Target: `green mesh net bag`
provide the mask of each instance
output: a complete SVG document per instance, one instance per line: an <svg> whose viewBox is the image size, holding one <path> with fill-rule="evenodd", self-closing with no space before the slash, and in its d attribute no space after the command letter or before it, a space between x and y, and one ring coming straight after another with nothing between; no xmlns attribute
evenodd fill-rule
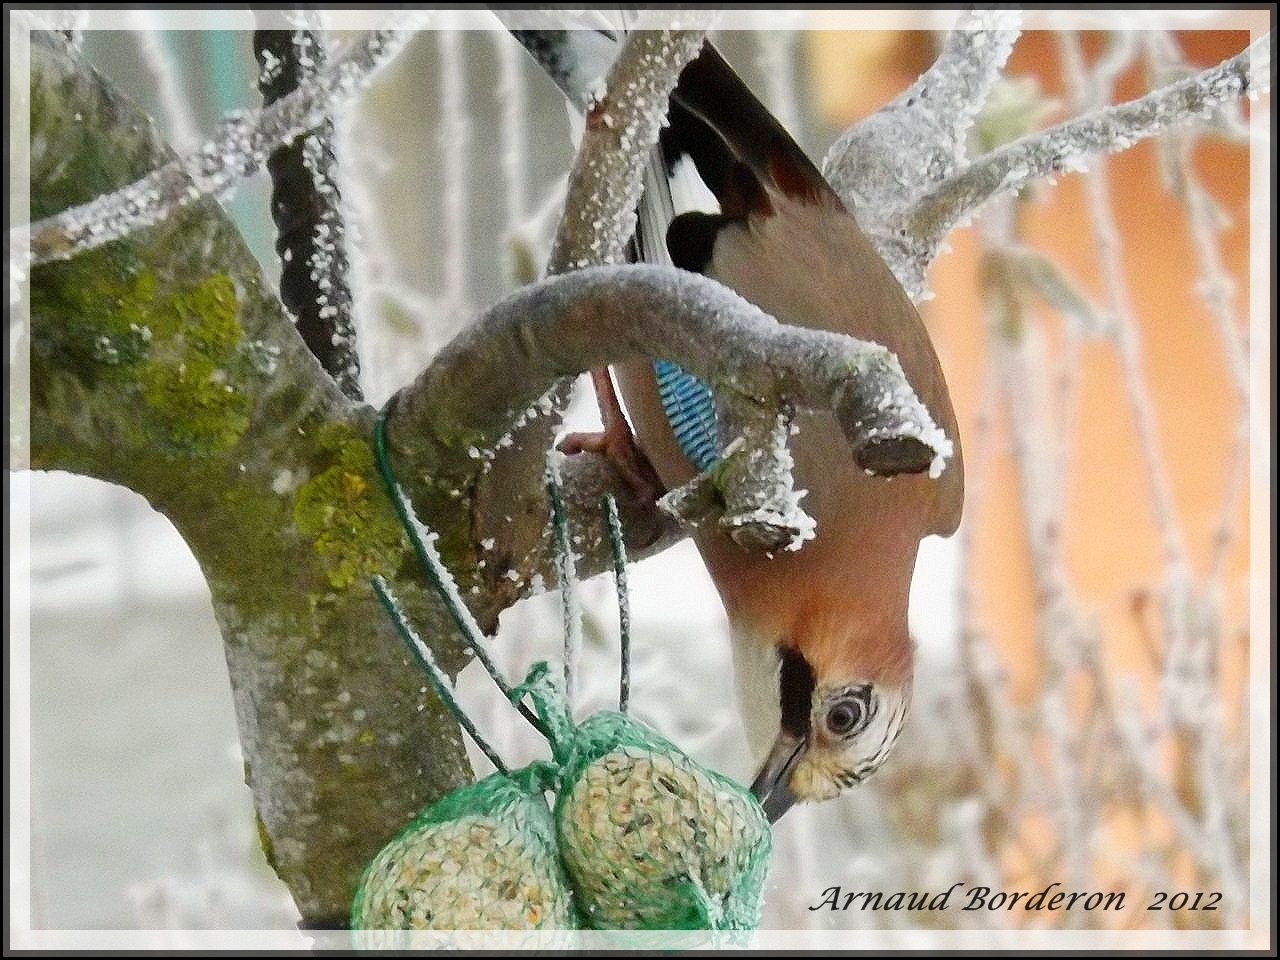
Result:
<svg viewBox="0 0 1280 960"><path fill-rule="evenodd" d="M699 765L672 743L624 713L600 712L574 727L559 686L545 664L537 664L517 693L529 693L545 723L559 773L555 818L560 854L572 882L584 928L634 930L748 930L757 927L771 848L770 827L758 802L740 785Z"/></svg>
<svg viewBox="0 0 1280 960"><path fill-rule="evenodd" d="M575 726L562 685L545 662L533 665L522 685L511 689L484 652L483 638L431 541L424 540L386 459L384 412L377 421L376 446L380 466L418 559L476 656L504 694L547 740L553 759L510 774L453 698L447 681L380 575L371 582L397 629L465 730L500 771L433 804L377 854L362 876L353 905L350 925L357 931L455 930L671 930L745 931L757 928L771 845L770 827L756 799L740 785L699 765L668 740L621 712L601 712ZM553 483L552 500L560 543L562 588L573 581L567 531ZM615 509L610 518L616 568L626 567ZM356 938L358 946L407 946L404 940ZM623 681L619 704L625 708L627 680L624 612ZM553 815L544 796L549 789L556 793ZM619 572L619 604L625 606L625 586Z"/></svg>
<svg viewBox="0 0 1280 960"><path fill-rule="evenodd" d="M560 851L575 889L585 925L598 929L749 930L759 926L761 898L771 850L770 827L756 799L738 784L699 765L670 742L624 714L598 712L577 728L572 758L563 772L555 809Z"/></svg>
<svg viewBox="0 0 1280 960"><path fill-rule="evenodd" d="M672 743L625 714L603 711L574 726L558 682L545 663L538 663L514 694L532 698L555 759L553 764L535 764L510 774L497 773L451 793L428 809L383 848L364 871L352 908L351 927L363 931L450 930L564 930L580 927L603 930L752 930L758 925L771 845L770 827L756 800L740 785L697 764ZM370 940L367 935L357 942L362 946L405 946L392 936ZM542 789L557 785L554 816L548 808Z"/></svg>
<svg viewBox="0 0 1280 960"><path fill-rule="evenodd" d="M375 856L361 877L352 909L351 927L365 930L555 930L576 927L572 892L557 853L553 822L541 788L542 768L536 765L509 775L498 773L450 793L422 813Z"/></svg>

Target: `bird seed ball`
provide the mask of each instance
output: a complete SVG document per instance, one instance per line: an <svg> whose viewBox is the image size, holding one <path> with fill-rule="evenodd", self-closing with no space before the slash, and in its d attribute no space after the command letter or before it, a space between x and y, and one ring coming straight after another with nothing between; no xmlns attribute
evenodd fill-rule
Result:
<svg viewBox="0 0 1280 960"><path fill-rule="evenodd" d="M567 929L575 926L571 892L555 851L550 814L542 798L512 787L506 801L489 810L441 819L435 806L385 846L365 870L353 908L352 927L362 929L405 930L496 930ZM472 793L496 778L490 778L461 790ZM447 813L457 813L456 790Z"/></svg>
<svg viewBox="0 0 1280 960"><path fill-rule="evenodd" d="M665 750L625 745L589 760L561 792L556 811L561 850L585 922L598 929L693 929L738 930L756 928L771 842L768 824L756 800L739 785L698 765L671 744Z"/></svg>

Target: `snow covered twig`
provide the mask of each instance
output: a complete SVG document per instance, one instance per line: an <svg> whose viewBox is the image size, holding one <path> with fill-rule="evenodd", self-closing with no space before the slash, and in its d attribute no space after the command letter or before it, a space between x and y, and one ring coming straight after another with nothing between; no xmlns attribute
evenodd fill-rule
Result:
<svg viewBox="0 0 1280 960"><path fill-rule="evenodd" d="M934 253L950 231L968 220L981 207L995 198L1017 192L1032 182L1064 173L1083 171L1093 155L1121 151L1174 126L1204 119L1222 105L1270 87L1270 32L1237 55L1191 77L1176 81L1134 100L1075 117L1041 133L1029 135L989 153L943 183L917 203L903 220L916 242Z"/></svg>
<svg viewBox="0 0 1280 960"><path fill-rule="evenodd" d="M412 30L383 30L370 32L310 83L262 111L232 115L223 120L218 135L196 152L162 166L147 176L114 192L46 218L31 226L30 252L33 266L64 259L100 246L167 218L176 210L200 198L224 192L263 166L272 150L319 124L340 101L352 95L376 70L390 60L412 36Z"/></svg>
<svg viewBox="0 0 1280 960"><path fill-rule="evenodd" d="M472 430L481 446L473 457L492 457L494 449L510 444L510 423L555 379L639 356L665 356L699 376L723 394L737 394L758 403L792 403L803 408L833 410L852 446L852 454L864 468L888 474L942 468L952 446L911 389L895 357L882 346L834 333L785 326L713 280L695 274L646 265L585 268L523 289L495 306L441 352L430 368L397 397L396 433L428 437L432 424ZM481 394L458 388L477 377L491 386ZM495 383L490 373L499 364L504 377ZM772 358L767 366L753 361L762 354Z"/></svg>
<svg viewBox="0 0 1280 960"><path fill-rule="evenodd" d="M635 227L635 211L641 195L644 167L666 114L669 97L684 66L699 53L705 30L681 30L677 31L647 31L630 34L607 77L605 95L588 109L586 129L569 183L565 212L551 255L548 273L619 261Z"/></svg>
<svg viewBox="0 0 1280 960"><path fill-rule="evenodd" d="M272 216L278 230L276 248L280 258L282 299L295 319L296 327L313 354L346 395L356 400L364 399L359 383L360 366L352 306L346 231L336 173L334 120L327 115L312 130L273 150L267 162L272 182ZM321 34L316 29L302 28L288 31L263 29L254 31L254 49L260 65L258 85L267 107L313 81L323 68L327 56Z"/></svg>

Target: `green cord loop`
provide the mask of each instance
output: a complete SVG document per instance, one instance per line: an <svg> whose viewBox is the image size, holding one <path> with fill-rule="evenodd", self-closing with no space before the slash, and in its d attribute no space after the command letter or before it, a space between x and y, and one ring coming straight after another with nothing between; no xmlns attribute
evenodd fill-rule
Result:
<svg viewBox="0 0 1280 960"><path fill-rule="evenodd" d="M414 516L412 508L391 467L386 434L386 422L391 405L390 401L377 415L374 432L375 457L382 477L420 565L442 599L471 650L505 696L540 734L549 738L539 719L519 698L488 655L484 647L483 634L470 610L462 599L455 583L434 546L435 534L424 539L420 532L421 525Z"/></svg>
<svg viewBox="0 0 1280 960"><path fill-rule="evenodd" d="M385 408L376 419L375 448L380 471L423 571L445 603L468 644L506 696L547 740L553 757L510 772L462 710L428 646L417 636L382 576L373 576L371 585L403 638L461 725L500 772L439 798L384 847L368 866L357 888L350 922L356 929L567 928L747 931L757 926L771 847L770 826L755 798L743 787L697 764L671 742L622 712L599 712L575 724L562 675L544 661L534 664L521 684L509 686L483 651L483 636L434 546L434 536L419 524L389 464ZM629 611L626 604L625 553L616 504L607 499L601 508L612 547L622 629L621 709L629 698ZM562 594L573 590L573 557L563 501L553 473L548 478ZM577 608L565 597L566 636L573 632Z"/></svg>
<svg viewBox="0 0 1280 960"><path fill-rule="evenodd" d="M402 610L381 575L374 575L371 579L372 585L382 604L394 623L400 635L432 682L438 694L460 724L499 772L507 775L509 771L499 756L480 734L474 723L457 702L454 697L448 681L436 662L432 651L410 626Z"/></svg>
<svg viewBox="0 0 1280 960"><path fill-rule="evenodd" d="M525 679L516 689L522 694L527 694L533 702L540 718L549 732L548 739L555 765L562 766L567 762L575 744L575 729L567 699L554 673L544 660L533 665Z"/></svg>
<svg viewBox="0 0 1280 960"><path fill-rule="evenodd" d="M576 600L576 572L565 508L555 468L551 467L547 470L546 488L551 509L552 523L556 544L555 558L556 574L560 590L563 625L563 667L565 696L572 710L575 691L575 678L581 651L581 615Z"/></svg>
<svg viewBox="0 0 1280 960"><path fill-rule="evenodd" d="M626 714L629 705L630 687L630 656L631 650L629 592L626 572L627 558L621 523L616 501L612 494L606 494L602 502L602 511L610 539L615 587L619 613L620 651L619 712Z"/></svg>

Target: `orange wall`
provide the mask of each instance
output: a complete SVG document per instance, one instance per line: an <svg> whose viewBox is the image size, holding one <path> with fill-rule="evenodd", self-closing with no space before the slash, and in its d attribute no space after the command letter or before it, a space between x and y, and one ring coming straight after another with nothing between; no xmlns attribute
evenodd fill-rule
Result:
<svg viewBox="0 0 1280 960"><path fill-rule="evenodd" d="M1116 223L1122 234L1124 272L1141 342L1142 368L1154 409L1160 454L1194 575L1204 574L1227 487L1227 469L1239 407L1213 320L1196 292L1194 256L1182 203L1162 188L1154 145L1148 141L1111 158L1108 164ZM1079 374L1080 404L1062 534L1069 576L1086 611L1101 616L1112 666L1153 679L1149 644L1140 637L1139 619L1158 637L1159 610L1153 599L1165 570L1151 507L1151 484L1139 458L1134 419L1126 396L1118 352L1110 342L1086 341ZM978 623L1005 654L1016 696L1023 702L1034 694L1039 665L1034 644L1034 601L1014 464L1003 412L992 422L980 501L966 503L973 522L970 576L976 587ZM824 80L815 90L831 124L841 126L874 109L912 81L933 57L932 35L923 32L811 33L809 54ZM977 243L971 228L950 237L952 251L939 257L929 277L936 297L923 307L953 393L968 457L975 453L979 384L987 340L978 285ZM1050 255L1098 303L1104 292L1081 176L1068 176L1022 207L1022 231L1029 245ZM1223 261L1236 282L1235 316L1245 322L1248 267L1248 153L1244 145L1203 144L1194 155L1197 172L1232 222L1222 245ZM1227 623L1247 628L1248 500L1243 486L1231 503L1233 541L1225 576ZM1052 34L1026 33L1018 40L1007 73L1035 77L1046 95L1068 102L1059 78L1057 43ZM1218 31L1179 35L1187 56L1198 65L1217 63L1248 45L1247 33ZM1121 97L1139 96L1141 76L1131 70L1120 86ZM1243 669L1245 643L1227 645L1235 655L1227 670L1238 679ZM1049 320L1047 350L1054 351L1057 321ZM1098 37L1085 37L1087 56L1098 48Z"/></svg>

